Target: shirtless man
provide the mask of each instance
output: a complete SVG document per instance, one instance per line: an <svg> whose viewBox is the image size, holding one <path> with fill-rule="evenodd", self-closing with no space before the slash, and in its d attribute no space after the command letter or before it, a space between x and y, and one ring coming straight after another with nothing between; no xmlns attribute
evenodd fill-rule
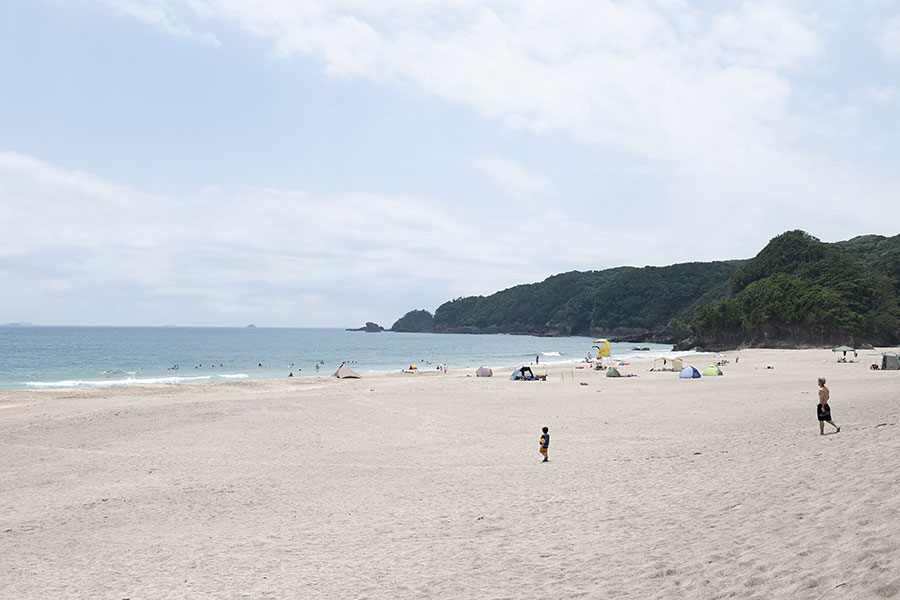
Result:
<svg viewBox="0 0 900 600"><path fill-rule="evenodd" d="M832 420L830 409L828 402L830 398L830 391L825 385L826 381L825 378L818 378L819 391L818 391L819 401L817 405L817 416L819 423L820 435L824 435L824 423L826 422L836 428L835 434L840 431L840 427L835 424Z"/></svg>

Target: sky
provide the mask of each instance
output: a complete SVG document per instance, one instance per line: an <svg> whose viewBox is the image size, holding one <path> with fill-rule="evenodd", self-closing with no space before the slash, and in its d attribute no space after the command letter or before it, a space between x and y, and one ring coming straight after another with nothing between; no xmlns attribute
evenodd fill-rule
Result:
<svg viewBox="0 0 900 600"><path fill-rule="evenodd" d="M124 325L358 327L371 320L387 327L411 309L433 310L452 298L490 293L562 272L754 257L772 237L799 228L827 242L900 231L900 1L876 0L552 0L0 0L0 321L49 325Z"/></svg>

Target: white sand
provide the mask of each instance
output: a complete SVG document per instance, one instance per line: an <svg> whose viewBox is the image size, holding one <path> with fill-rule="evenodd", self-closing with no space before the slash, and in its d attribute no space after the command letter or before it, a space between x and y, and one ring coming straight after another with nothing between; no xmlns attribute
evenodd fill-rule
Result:
<svg viewBox="0 0 900 600"><path fill-rule="evenodd" d="M428 373L340 381L328 378L131 388L0 393L0 598L638 598L900 598L900 372L871 372L864 352L857 364L835 364L832 352L755 350L729 354L724 377L680 381L674 373L649 373L650 359L622 369L639 377L611 379L598 372L542 365L534 370L549 373L548 382L509 382L507 368L490 380ZM817 376L827 376L839 434L819 436L815 413ZM541 425L551 431L550 463L542 465L537 449ZM707 356L694 362L701 370L713 360Z"/></svg>

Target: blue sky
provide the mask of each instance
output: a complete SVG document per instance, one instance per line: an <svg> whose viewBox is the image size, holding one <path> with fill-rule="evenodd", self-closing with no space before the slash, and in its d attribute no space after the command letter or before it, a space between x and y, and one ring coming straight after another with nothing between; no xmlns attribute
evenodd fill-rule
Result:
<svg viewBox="0 0 900 600"><path fill-rule="evenodd" d="M0 322L27 321L43 324L166 325L357 326L370 319L388 327L409 309L433 309L457 296L489 293L565 271L753 257L773 235L798 227L826 241L900 232L900 147L900 3L884 1L614 1L256 0L16 0L0 4L0 271Z"/></svg>

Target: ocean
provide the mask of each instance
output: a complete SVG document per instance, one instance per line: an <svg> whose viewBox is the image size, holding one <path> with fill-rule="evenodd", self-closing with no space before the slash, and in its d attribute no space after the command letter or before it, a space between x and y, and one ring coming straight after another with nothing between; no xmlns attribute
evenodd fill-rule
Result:
<svg viewBox="0 0 900 600"><path fill-rule="evenodd" d="M0 328L0 390L34 389L284 378L291 372L295 376L331 375L344 361L361 374L398 372L415 364L421 372L446 364L449 369L474 369L483 364L492 365L530 364L540 355L540 363L573 363L582 360L591 349L593 338L502 335L349 332L341 329L309 328L76 327L23 326ZM659 356L671 351L671 345L641 343L612 343L612 357Z"/></svg>

